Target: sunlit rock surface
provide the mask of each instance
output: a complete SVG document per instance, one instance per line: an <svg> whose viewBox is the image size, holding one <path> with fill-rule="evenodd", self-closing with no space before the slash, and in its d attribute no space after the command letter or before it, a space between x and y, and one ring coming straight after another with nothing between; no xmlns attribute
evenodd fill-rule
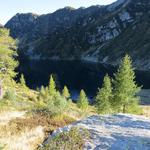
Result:
<svg viewBox="0 0 150 150"><path fill-rule="evenodd" d="M116 115L95 116L92 116L83 120L74 123L74 124L67 126L63 128L59 128L58 130L54 131L52 135L48 138L56 137L55 136L62 132L64 132L68 131L73 127L80 127L88 129L88 130L90 134L90 140L86 141L84 148L86 150L109 150L107 149L114 150L127 150L125 149L134 150L149 150L150 148L150 119L142 116L131 115L127 114L118 114Z"/></svg>

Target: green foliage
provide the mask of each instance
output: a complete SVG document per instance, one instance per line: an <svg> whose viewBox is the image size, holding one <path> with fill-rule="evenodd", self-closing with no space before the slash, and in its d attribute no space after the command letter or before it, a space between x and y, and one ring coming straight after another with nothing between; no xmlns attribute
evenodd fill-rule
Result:
<svg viewBox="0 0 150 150"><path fill-rule="evenodd" d="M64 86L64 88L62 92L62 95L67 99L71 98L70 97L70 94L68 89L67 86Z"/></svg>
<svg viewBox="0 0 150 150"><path fill-rule="evenodd" d="M127 55L126 55L123 60L118 70L118 71L115 75L115 79L113 83L114 83L114 88L113 93L114 91L113 107L117 112L121 112L125 113L132 112L132 109L134 113L138 107L138 102L139 98L135 95L139 92L140 89L135 82L135 74L134 70L132 66L132 62L130 57Z"/></svg>
<svg viewBox="0 0 150 150"><path fill-rule="evenodd" d="M46 93L46 91L44 87L45 86L42 86L40 92L40 93L43 97Z"/></svg>
<svg viewBox="0 0 150 150"><path fill-rule="evenodd" d="M47 113L48 113L53 116L55 115L59 115L63 113L66 109L68 104L65 97L60 95L59 91L56 90L56 86L55 81L54 81L52 76L50 76L50 78L49 87L44 88L43 86L42 86L38 96L38 100L35 107L36 107L37 111L43 111Z"/></svg>
<svg viewBox="0 0 150 150"><path fill-rule="evenodd" d="M77 105L80 109L85 110L87 109L89 104L88 99L83 89L82 91L81 89L80 93L79 100L78 98Z"/></svg>
<svg viewBox="0 0 150 150"><path fill-rule="evenodd" d="M4 146L0 145L0 150L4 150Z"/></svg>
<svg viewBox="0 0 150 150"><path fill-rule="evenodd" d="M111 111L111 101L113 97L112 94L112 89L111 80L109 76L107 74L104 78L103 84L101 89L99 89L99 90L96 97L96 104L97 112L100 113L104 114L112 112Z"/></svg>
<svg viewBox="0 0 150 150"><path fill-rule="evenodd" d="M38 100L47 101L47 99L49 95L49 90L47 93L47 88L44 88L44 86L41 86L41 89L39 91Z"/></svg>
<svg viewBox="0 0 150 150"><path fill-rule="evenodd" d="M50 97L47 102L46 110L52 115L60 115L64 113L67 108L67 102L65 98L61 96L59 92L57 92L52 100Z"/></svg>
<svg viewBox="0 0 150 150"><path fill-rule="evenodd" d="M49 140L48 144L45 145L43 149L42 147L41 150L49 150L47 149L52 150L82 150L86 140L89 139L89 133L86 129L74 128L70 128L72 129L68 132L65 132L61 133L55 137Z"/></svg>
<svg viewBox="0 0 150 150"><path fill-rule="evenodd" d="M26 88L26 82L23 74L21 74L20 83L23 88Z"/></svg>
<svg viewBox="0 0 150 150"><path fill-rule="evenodd" d="M60 95L59 91L56 91L55 87L50 89L55 91L52 95L52 90L50 95L49 91L50 92L48 87L45 88L42 86L38 96L38 101L36 102L35 107L34 109L38 109L35 111L40 111L48 113L48 114L53 116L55 115L59 115L63 114L63 113L67 108L68 102L67 104L66 98ZM51 78L51 85L53 85L52 83L54 83L52 79Z"/></svg>
<svg viewBox="0 0 150 150"><path fill-rule="evenodd" d="M15 58L17 55L16 50L15 52L16 46L15 40L12 39L9 35L9 30L2 28L0 28L0 76L1 78L5 78L7 81L7 78L10 78L15 77L16 73L16 72L13 70L17 67L18 63L15 59Z"/></svg>
<svg viewBox="0 0 150 150"><path fill-rule="evenodd" d="M53 96L51 97L55 96L56 92L57 92L56 87L56 85L54 80L51 74L49 84L49 92L50 96Z"/></svg>
<svg viewBox="0 0 150 150"><path fill-rule="evenodd" d="M3 98L7 100L14 101L16 100L16 94L14 89L7 89Z"/></svg>

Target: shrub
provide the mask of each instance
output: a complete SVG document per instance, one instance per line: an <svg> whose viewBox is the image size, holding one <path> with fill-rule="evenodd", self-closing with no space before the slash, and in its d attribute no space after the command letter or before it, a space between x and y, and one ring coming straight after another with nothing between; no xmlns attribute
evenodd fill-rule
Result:
<svg viewBox="0 0 150 150"><path fill-rule="evenodd" d="M72 129L68 132L65 132L61 133L55 137L51 139L50 140L47 145L46 145L41 149L46 150L82 150L85 143L85 139L86 141L89 137L89 134L87 130L86 129L76 128L70 128Z"/></svg>
<svg viewBox="0 0 150 150"><path fill-rule="evenodd" d="M47 111L50 112L51 115L60 115L61 114L66 110L67 106L67 102L65 98L63 97L57 92L58 93L54 96L55 97L51 99L51 97L49 97L46 108Z"/></svg>
<svg viewBox="0 0 150 150"><path fill-rule="evenodd" d="M64 88L62 92L62 95L67 99L71 98L70 97L70 94L68 89L67 86L64 86Z"/></svg>
<svg viewBox="0 0 150 150"><path fill-rule="evenodd" d="M21 74L20 81L20 85L24 88L26 88L26 82L23 74Z"/></svg>
<svg viewBox="0 0 150 150"><path fill-rule="evenodd" d="M89 104L88 99L83 89L82 91L81 89L80 93L79 98L77 102L77 105L80 109L85 110L87 109Z"/></svg>
<svg viewBox="0 0 150 150"><path fill-rule="evenodd" d="M3 98L7 100L15 101L16 99L16 94L14 89L7 89Z"/></svg>
<svg viewBox="0 0 150 150"><path fill-rule="evenodd" d="M58 91L53 97L49 95L46 94L46 96L40 96L40 99L36 102L34 110L35 108L36 110L34 111L39 111L48 113L53 116L54 115L59 115L63 113L67 108L68 104L66 100L63 96L62 97Z"/></svg>

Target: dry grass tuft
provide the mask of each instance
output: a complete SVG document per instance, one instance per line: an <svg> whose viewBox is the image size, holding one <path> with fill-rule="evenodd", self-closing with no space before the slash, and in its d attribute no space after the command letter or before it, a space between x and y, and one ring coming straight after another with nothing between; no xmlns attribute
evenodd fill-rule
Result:
<svg viewBox="0 0 150 150"><path fill-rule="evenodd" d="M2 134L0 137L0 143L3 143L0 145L2 145L4 150L32 150L38 147L38 144L42 142L43 141L45 136L44 134L43 127L39 126L33 129L26 128L24 131L24 132L17 133L13 132L12 131L11 129L7 130L5 130L5 134Z"/></svg>
<svg viewBox="0 0 150 150"><path fill-rule="evenodd" d="M96 110L95 110L94 106L89 106L87 110L85 111L83 111L76 106L76 104L72 103L69 104L69 108L66 113L66 114L70 116L76 120L81 120L82 119L90 116L96 114Z"/></svg>
<svg viewBox="0 0 150 150"><path fill-rule="evenodd" d="M0 146L7 150L32 150L38 147L38 145L42 143L48 135L48 134L54 130L59 127L62 127L71 123L75 120L67 116L62 115L60 116L50 117L49 115L43 114L35 114L29 115L24 116L25 113L23 112L6 112L0 114L5 114L5 116L3 116L3 120L0 120L4 122L3 124L0 124Z"/></svg>
<svg viewBox="0 0 150 150"><path fill-rule="evenodd" d="M143 115L150 118L150 106L146 105L148 106L144 105L146 106L141 106L141 107L143 111L142 115Z"/></svg>

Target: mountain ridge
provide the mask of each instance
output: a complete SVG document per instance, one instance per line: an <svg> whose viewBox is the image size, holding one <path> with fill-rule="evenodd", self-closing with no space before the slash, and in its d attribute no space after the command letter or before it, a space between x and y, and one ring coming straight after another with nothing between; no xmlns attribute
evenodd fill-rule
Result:
<svg viewBox="0 0 150 150"><path fill-rule="evenodd" d="M97 5L86 8L82 8L74 9L70 7L66 7L58 10L53 13L48 14L44 15L24 14L19 14L13 17L5 26L11 30L11 34L14 38L18 38L20 40L19 45L20 53L25 56L31 59L63 59L67 60L78 59L86 61L105 63L107 64L116 65L120 62L121 58L127 53L133 58L133 63L136 68L142 70L150 70L150 63L148 54L150 53L150 26L150 2L143 0L118 0L118 1L106 6Z"/></svg>

